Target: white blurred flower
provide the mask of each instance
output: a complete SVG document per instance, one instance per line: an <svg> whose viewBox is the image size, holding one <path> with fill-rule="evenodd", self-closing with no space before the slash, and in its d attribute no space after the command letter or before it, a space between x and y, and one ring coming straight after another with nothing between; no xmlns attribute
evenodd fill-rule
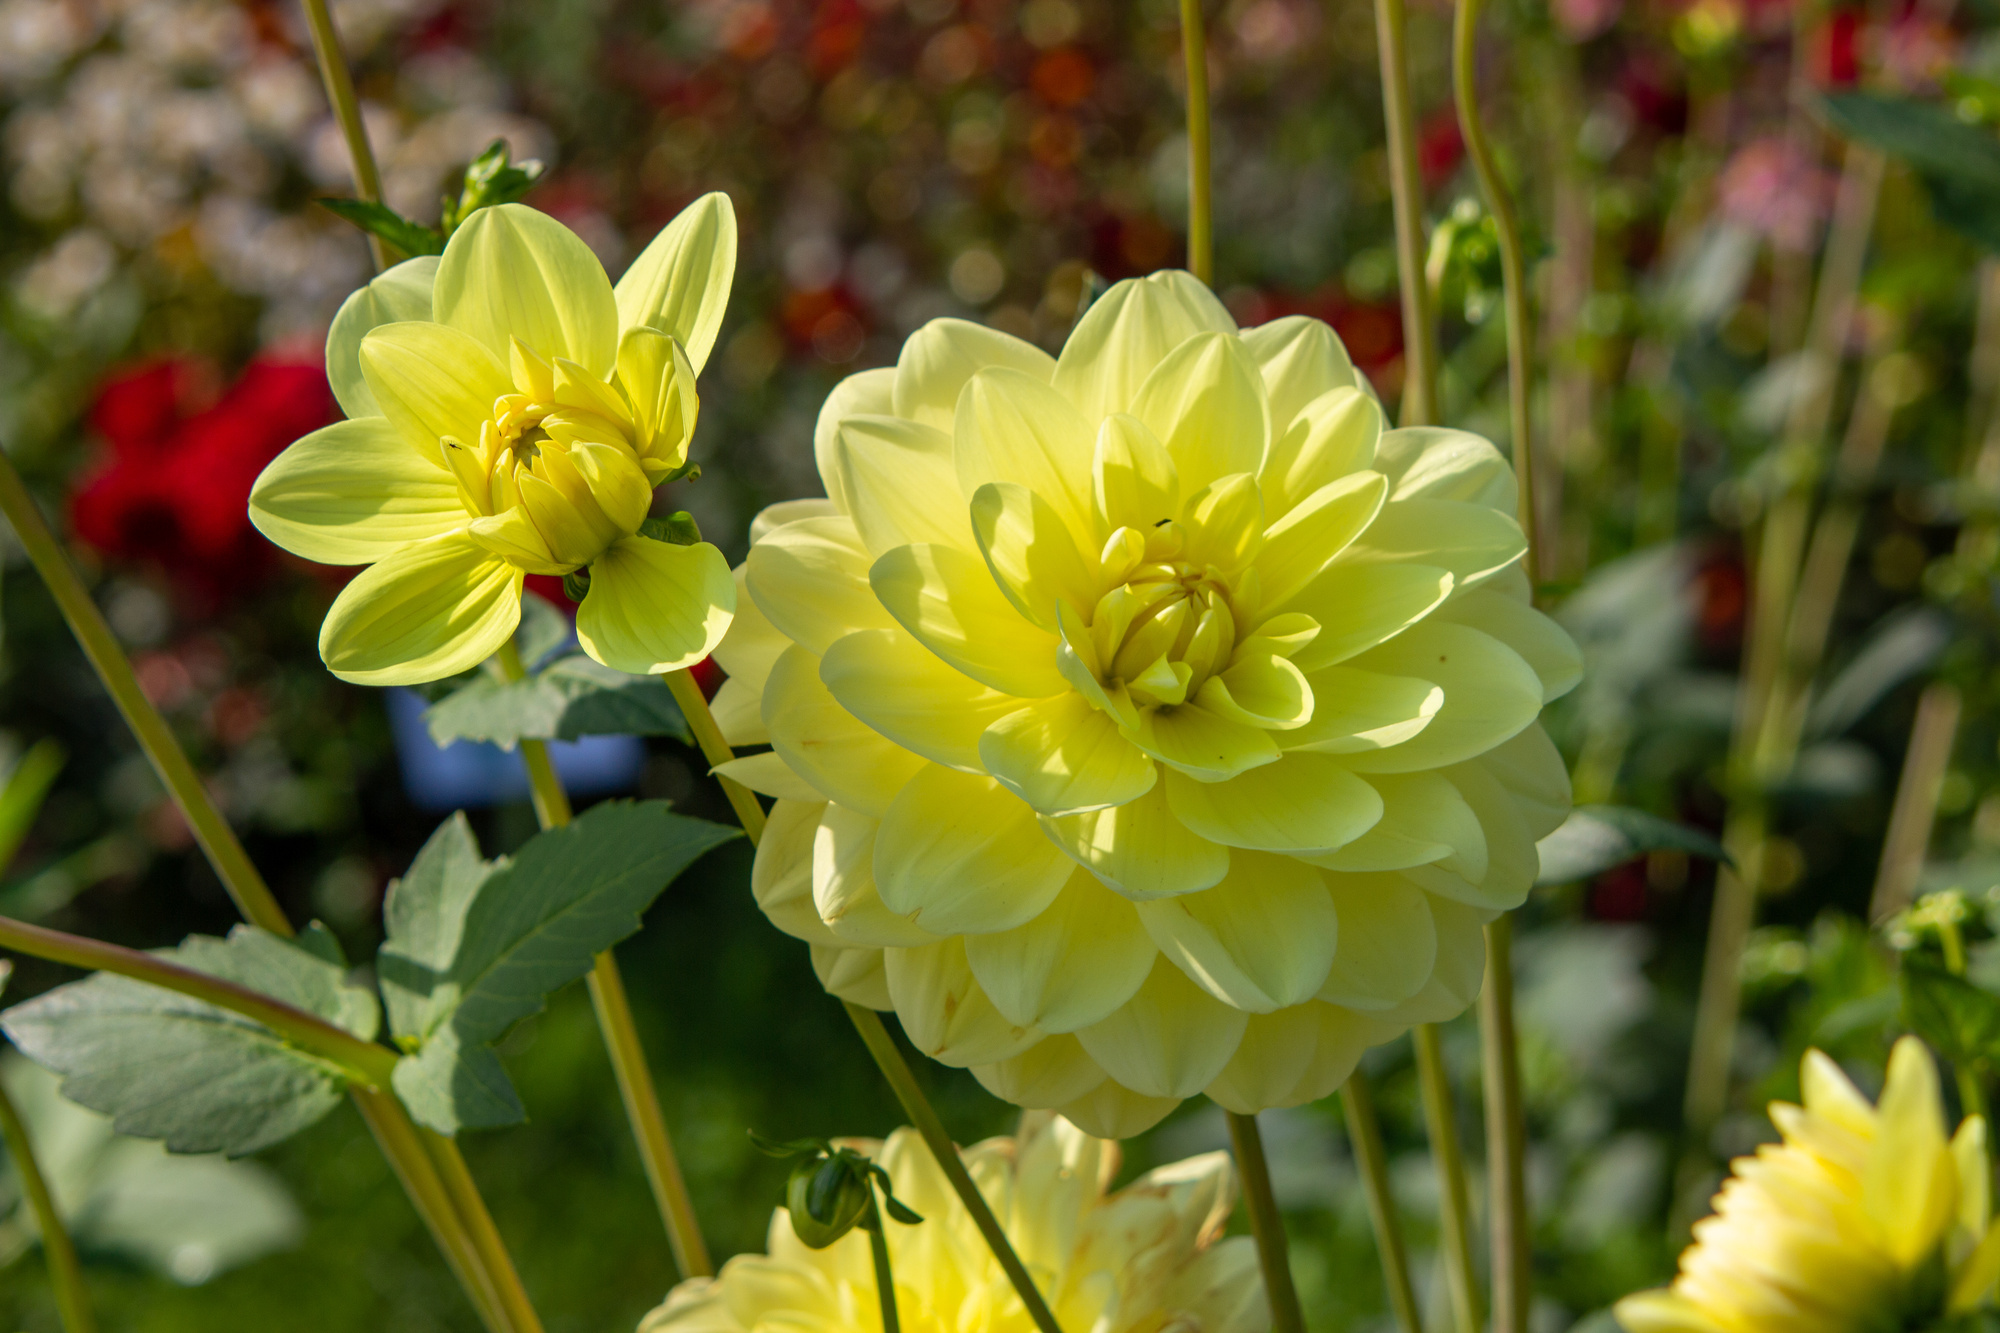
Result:
<svg viewBox="0 0 2000 1333"><path fill-rule="evenodd" d="M116 251L107 238L92 229L69 232L47 252L28 266L16 281L16 296L24 308L52 322L66 319L114 274L117 258Z"/></svg>

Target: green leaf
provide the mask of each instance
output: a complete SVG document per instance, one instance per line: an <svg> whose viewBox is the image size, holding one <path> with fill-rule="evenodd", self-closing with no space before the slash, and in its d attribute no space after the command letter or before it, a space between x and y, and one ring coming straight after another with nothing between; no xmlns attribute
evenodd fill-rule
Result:
<svg viewBox="0 0 2000 1333"><path fill-rule="evenodd" d="M444 1133L520 1120L520 1103L488 1046L520 1019L540 1010L548 994L589 971L595 956L638 930L642 911L692 862L739 831L674 814L664 802L609 802L594 807L568 826L539 834L510 859L484 862L462 813L436 831L405 876L391 887L385 913L388 937L377 962L393 1035L414 1057L398 1064L395 1089L418 1120Z"/></svg>
<svg viewBox="0 0 2000 1333"><path fill-rule="evenodd" d="M425 719L432 738L441 745L460 739L492 742L510 750L520 739L573 740L590 734L665 735L687 742L691 734L668 685L661 677L627 675L578 653L559 659L534 676L512 683L483 674L426 710Z"/></svg>
<svg viewBox="0 0 2000 1333"><path fill-rule="evenodd" d="M522 620L513 640L523 664L531 670L541 665L545 659L570 639L573 629L569 617L551 601L531 591L524 591L522 599Z"/></svg>
<svg viewBox="0 0 2000 1333"><path fill-rule="evenodd" d="M2000 998L1918 954L1904 956L1902 972L1903 1010L1907 1026L1953 1065L1990 1066L2000 1055Z"/></svg>
<svg viewBox="0 0 2000 1333"><path fill-rule="evenodd" d="M511 163L509 147L503 139L497 139L466 168L458 200L446 199L441 224L446 235L453 233L476 209L516 201L538 182L544 171L543 163L532 159L516 164Z"/></svg>
<svg viewBox="0 0 2000 1333"><path fill-rule="evenodd" d="M1587 805L1575 807L1562 825L1539 842L1540 869L1537 886L1564 884L1586 879L1647 852L1673 850L1726 863L1729 858L1717 841L1699 831L1635 809L1606 805Z"/></svg>
<svg viewBox="0 0 2000 1333"><path fill-rule="evenodd" d="M112 1117L118 1132L137 1138L163 1139L171 1151L247 1154L282 1140L321 1119L341 1098L345 1085L335 1066L290 1047L279 1035L251 1020L201 1001L111 974L100 974L55 989L0 1014L0 1027L27 1056L62 1076L65 1097ZM253 927L239 925L226 940L197 935L158 955L186 967L225 978L328 1020L368 1041L379 1031L380 1014L372 993L346 983L345 969L310 950Z"/></svg>
<svg viewBox="0 0 2000 1333"><path fill-rule="evenodd" d="M44 739L29 749L7 776L4 787L0 787L0 870L10 865L42 808L52 784L64 765L66 756L61 745L52 739Z"/></svg>
<svg viewBox="0 0 2000 1333"><path fill-rule="evenodd" d="M1937 219L1987 249L2000 252L2000 139L1985 129L1961 121L1949 107L1938 103L1864 93L1849 93L1826 97L1820 102L1827 119L1839 133L1887 152L1912 167L1930 189Z"/></svg>
<svg viewBox="0 0 2000 1333"><path fill-rule="evenodd" d="M410 256L442 254L444 238L432 229L406 219L382 203L355 199L323 197L316 201L329 211L355 225L365 232L378 237Z"/></svg>
<svg viewBox="0 0 2000 1333"><path fill-rule="evenodd" d="M649 517L642 522L638 531L640 536L663 542L680 545L697 545L703 540L697 523L689 511L677 511L669 515Z"/></svg>

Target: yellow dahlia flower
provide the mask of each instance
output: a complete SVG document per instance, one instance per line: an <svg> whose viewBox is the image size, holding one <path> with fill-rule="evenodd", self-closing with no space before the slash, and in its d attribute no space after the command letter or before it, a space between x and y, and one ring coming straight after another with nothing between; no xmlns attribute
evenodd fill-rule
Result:
<svg viewBox="0 0 2000 1333"><path fill-rule="evenodd" d="M724 770L778 800L756 862L755 893L774 923L811 943L822 980L837 996L896 1013L917 1046L1020 1105L1053 1108L1105 1138L1136 1133L1197 1092L1240 1112L1320 1098L1339 1086L1367 1044L1464 1009L1481 984L1483 922L1522 901L1538 869L1534 845L1568 810L1566 770L1537 721L1542 704L1575 683L1579 657L1565 633L1529 607L1510 466L1485 440L1453 430L1384 430L1380 409L1327 325L1296 317L1241 331L1211 292L1183 272L1117 284L1087 311L1058 359L1004 333L939 319L910 337L896 366L847 378L821 412L815 451L828 498L776 505L754 524L737 620L716 655L729 674L716 708L732 743L773 747Z"/></svg>
<svg viewBox="0 0 2000 1333"><path fill-rule="evenodd" d="M1064 1329L1104 1333L1262 1333L1271 1322L1251 1239L1218 1239L1234 1203L1234 1175L1226 1153L1211 1153L1151 1171L1112 1195L1105 1193L1119 1166L1118 1145L1089 1137L1062 1119L1030 1112L1016 1137L990 1139L961 1152L968 1168ZM781 1328L797 1333L877 1333L882 1325L867 1236L856 1229L825 1250L807 1249L780 1207L769 1228L768 1255L741 1255L725 1263L718 1277L685 1280L640 1324L640 1333L744 1333ZM962 1204L914 1131L904 1128L879 1141L847 1141L885 1166L897 1197L925 1219L916 1225L885 1222L901 1326L912 1333L979 1330L983 1333L1033 1333L1034 1325Z"/></svg>
<svg viewBox="0 0 2000 1333"><path fill-rule="evenodd" d="M1991 1168L1983 1118L1967 1118L1948 1142L1933 1059L1917 1039L1906 1037L1894 1047L1880 1104L1872 1107L1829 1057L1809 1051L1802 1070L1803 1107L1775 1102L1768 1108L1783 1140L1738 1160L1715 1201L1715 1213L1697 1225L1673 1286L1628 1296L1615 1310L1628 1333L1862 1333L1926 1328L1987 1303L2000 1271L2000 1231L1991 1224Z"/></svg>
<svg viewBox="0 0 2000 1333"><path fill-rule="evenodd" d="M296 441L259 477L249 502L253 523L276 544L323 564L368 565L337 598L321 629L321 657L343 679L382 685L436 680L476 666L503 645L517 627L523 574L589 574L576 625L582 647L601 663L636 674L685 668L708 654L726 629L735 601L726 561L712 544L680 545L639 536L658 484L683 472L698 407L694 379L713 345L734 274L735 218L725 195L702 198L662 231L615 287L583 241L551 217L516 203L479 210L454 233L441 256L411 259L379 277L344 303L328 335L328 376L347 419Z"/></svg>

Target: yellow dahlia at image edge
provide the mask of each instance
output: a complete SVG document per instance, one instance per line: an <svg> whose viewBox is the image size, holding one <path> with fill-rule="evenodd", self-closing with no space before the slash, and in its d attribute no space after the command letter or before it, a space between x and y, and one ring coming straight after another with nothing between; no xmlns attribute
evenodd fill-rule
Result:
<svg viewBox="0 0 2000 1333"><path fill-rule="evenodd" d="M895 366L848 377L824 404L813 443L826 498L776 504L755 521L734 624L715 654L729 675L715 708L732 745L768 747L720 770L777 800L755 864L754 893L774 924L809 943L821 981L838 997L896 1014L915 1045L1022 1107L1054 1108L1096 1136L1129 1137L1198 1092L1239 1113L1315 1100L1337 1088L1367 1046L1463 1011L1482 982L1484 923L1523 900L1537 873L1536 847L1571 804L1566 769L1537 719L1580 675L1575 644L1530 605L1512 469L1485 439L1444 429L1386 430L1378 402L1327 325L1296 317L1241 331L1209 289L1180 271L1118 283L1087 310L1059 356L964 320L936 320L911 335Z"/></svg>

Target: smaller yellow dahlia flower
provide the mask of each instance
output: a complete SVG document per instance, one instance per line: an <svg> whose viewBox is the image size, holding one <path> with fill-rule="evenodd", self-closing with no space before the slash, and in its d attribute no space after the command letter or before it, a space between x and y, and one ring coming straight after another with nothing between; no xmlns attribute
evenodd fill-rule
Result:
<svg viewBox="0 0 2000 1333"><path fill-rule="evenodd" d="M990 1139L962 1151L963 1159L1063 1328L1094 1333L1262 1333L1271 1323L1253 1243L1248 1237L1219 1239L1234 1202L1235 1180L1228 1155L1219 1151L1155 1169L1113 1194L1106 1191L1119 1166L1119 1149L1046 1112L1029 1112L1016 1136ZM879 1333L881 1322L867 1236L856 1229L823 1251L806 1248L781 1207L769 1227L768 1255L738 1255L716 1277L685 1280L640 1324L640 1333L740 1333L781 1328L791 1333ZM915 1131L904 1127L883 1141L846 1140L887 1168L896 1196L926 1219L917 1225L887 1224L900 1323L910 1333L968 1329L989 1333L1033 1333L1034 1325L974 1224Z"/></svg>
<svg viewBox="0 0 2000 1333"><path fill-rule="evenodd" d="M1783 1140L1738 1160L1715 1201L1715 1214L1698 1224L1672 1287L1630 1295L1615 1310L1628 1333L1855 1333L1926 1328L1987 1303L2000 1272L2000 1230L1992 1225L1990 1164L1984 1119L1970 1116L1947 1141L1935 1065L1920 1041L1906 1036L1893 1050L1881 1103L1872 1107L1828 1056L1810 1051L1802 1068L1803 1107L1775 1102L1768 1108Z"/></svg>
<svg viewBox="0 0 2000 1333"><path fill-rule="evenodd" d="M733 278L737 233L728 197L710 194L665 228L614 288L585 242L549 216L515 203L478 210L454 233L441 256L411 259L379 277L344 303L327 338L328 378L348 419L299 439L258 478L249 503L252 522L277 545L319 563L369 566L338 596L321 629L320 654L336 676L386 686L440 679L477 665L507 641L518 623L523 574L589 574L576 628L584 650L603 664L638 674L681 669L709 654L732 617L735 593L726 562L712 544L681 545L640 536L657 485L683 473L697 413L695 378L713 345Z"/></svg>

